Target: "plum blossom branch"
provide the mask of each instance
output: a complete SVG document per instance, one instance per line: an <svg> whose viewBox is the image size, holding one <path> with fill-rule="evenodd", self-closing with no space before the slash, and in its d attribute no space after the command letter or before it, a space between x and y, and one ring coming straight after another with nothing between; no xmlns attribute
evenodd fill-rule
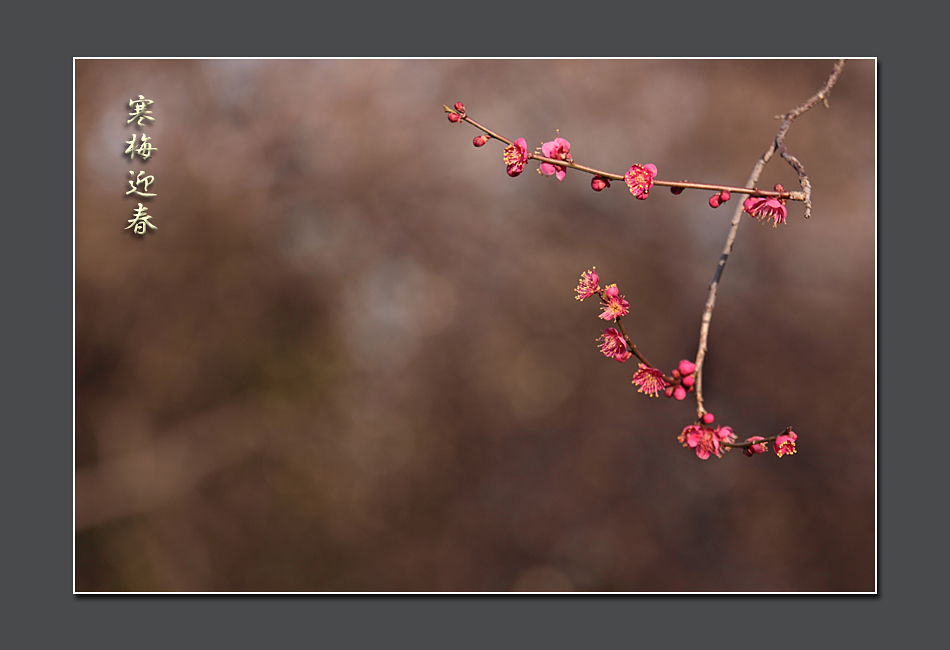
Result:
<svg viewBox="0 0 950 650"><path fill-rule="evenodd" d="M702 371L707 350L708 334L719 283L725 266L733 247L741 217L747 206L744 204L736 208L728 235L712 281L709 286L709 292L702 316L699 345L695 364L697 417L702 418L706 413L703 402L702 385ZM793 121L821 101L827 102L827 98L845 63L845 59L840 59L835 65L831 74L821 90L802 104L783 116L783 123L771 145L756 163L746 184L747 187L753 187L758 180L762 171L777 150L784 150L784 139ZM796 161L792 164L799 173L805 195L806 217L810 216L811 201L810 200L811 186L800 164L794 157L788 156Z"/></svg>
<svg viewBox="0 0 950 650"><path fill-rule="evenodd" d="M677 439L685 447L694 449L699 458L705 460L711 456L722 457L723 453L733 448L741 448L748 457L767 452L768 443L773 443L773 449L778 457L797 454L796 441L798 436L789 426L781 434L767 438L754 436L741 443L736 442L736 437L731 427L710 426L713 420L708 414L702 420L685 427Z"/></svg>
<svg viewBox="0 0 950 650"><path fill-rule="evenodd" d="M696 183L685 181L671 181L652 179L652 185L665 186L676 189L689 189L708 190L787 200L804 201L807 196L801 192L775 191L762 190L748 186L741 187L718 184ZM526 157L550 165L569 168L584 172L610 180L625 181L625 175L605 171L577 163L570 159L555 159L536 152L527 152ZM491 138L497 139L510 147L515 145L513 141L491 130L472 119L465 113L464 108L459 102L454 109L443 104L444 110L453 123L464 121L487 134ZM476 146L482 146L488 141L482 141Z"/></svg>

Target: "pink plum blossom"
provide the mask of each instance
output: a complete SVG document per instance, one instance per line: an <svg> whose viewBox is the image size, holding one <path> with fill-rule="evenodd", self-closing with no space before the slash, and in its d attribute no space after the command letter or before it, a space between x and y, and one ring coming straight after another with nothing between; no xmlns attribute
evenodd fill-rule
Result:
<svg viewBox="0 0 950 650"><path fill-rule="evenodd" d="M702 459L708 459L711 455L722 456L723 449L722 442L731 443L735 441L736 437L730 427L719 427L713 428L696 423L685 428L677 438L684 446L695 449L697 456Z"/></svg>
<svg viewBox="0 0 950 650"><path fill-rule="evenodd" d="M792 455L798 452L794 443L797 439L797 434L793 431L789 430L787 434L780 435L775 439L774 448L777 455L779 457L786 455Z"/></svg>
<svg viewBox="0 0 950 650"><path fill-rule="evenodd" d="M504 149L504 161L507 167L508 176L515 177L522 173L524 167L528 160L528 152L526 146L526 142L524 138L519 138Z"/></svg>
<svg viewBox="0 0 950 650"><path fill-rule="evenodd" d="M543 143L541 149L542 155L548 158L573 162L570 153L570 143L565 139L557 137L552 141ZM566 168L561 165L556 165L546 162L542 162L539 167L539 172L547 176L555 175L558 181L562 181L566 175Z"/></svg>
<svg viewBox="0 0 950 650"><path fill-rule="evenodd" d="M629 188L631 193L637 198L642 200L648 198L649 189L653 186L653 180L657 174L657 169L655 165L651 164L643 165L633 164L624 176L624 179Z"/></svg>
<svg viewBox="0 0 950 650"><path fill-rule="evenodd" d="M575 290L578 294L574 299L583 301L585 299L594 295L600 291L599 281L599 277L596 271L596 266L593 270L589 270L583 273Z"/></svg>
<svg viewBox="0 0 950 650"><path fill-rule="evenodd" d="M774 220L773 227L786 223L787 211L783 200L772 197L755 197L749 196L743 203L743 210L752 216L760 220L765 221L770 219Z"/></svg>
<svg viewBox="0 0 950 650"><path fill-rule="evenodd" d="M638 370L633 376L632 383L638 386L638 391L651 396L656 397L660 391L664 391L668 384L664 379L661 371L641 363Z"/></svg>
<svg viewBox="0 0 950 650"><path fill-rule="evenodd" d="M598 339L603 341L600 347L601 352L606 356L614 358L618 362L622 363L629 359L632 355L627 349L626 342L620 331L615 328L607 328L604 332Z"/></svg>
<svg viewBox="0 0 950 650"><path fill-rule="evenodd" d="M604 291L603 301L602 305L603 313L598 317L605 320L613 320L627 315L629 311L629 303L620 294L616 284L608 286Z"/></svg>

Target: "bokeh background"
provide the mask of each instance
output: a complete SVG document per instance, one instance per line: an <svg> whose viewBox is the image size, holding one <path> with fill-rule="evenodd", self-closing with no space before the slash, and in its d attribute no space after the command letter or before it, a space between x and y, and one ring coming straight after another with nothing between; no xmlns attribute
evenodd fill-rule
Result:
<svg viewBox="0 0 950 650"><path fill-rule="evenodd" d="M635 363L618 364L598 353L598 306L572 298L579 274L593 266L631 301L627 330L648 358L667 370L696 351L702 309L736 201L713 211L705 191L674 196L661 187L639 202L620 184L595 194L588 175L569 170L564 182L535 174L536 163L514 180L506 175L498 141L476 150L472 126L449 124L440 105L462 100L472 118L533 148L561 133L578 162L620 173L636 162L657 164L660 178L742 185L779 127L775 118L818 91L833 67L830 60L77 60L75 64L75 588L79 591L651 591L869 591L875 589L875 62L849 60L829 100L795 122L786 140L814 185L814 217L805 222L800 204L789 204L789 224L775 228L744 219L717 298L704 377L707 408L741 437L774 435L790 424L800 435L795 457L726 455L703 462L675 440L695 416L695 402L645 398L630 383ZM129 169L154 175L149 210L157 230L139 238L124 228L139 200L125 195ZM155 122L139 129L127 124L129 98L151 98ZM151 136L156 155L144 163L122 153L133 131ZM796 186L792 169L776 157L758 184Z"/></svg>

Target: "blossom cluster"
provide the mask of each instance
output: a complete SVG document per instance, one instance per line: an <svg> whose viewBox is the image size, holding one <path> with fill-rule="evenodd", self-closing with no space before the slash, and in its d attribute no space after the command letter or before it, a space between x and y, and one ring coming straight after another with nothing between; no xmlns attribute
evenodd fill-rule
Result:
<svg viewBox="0 0 950 650"><path fill-rule="evenodd" d="M671 374L674 380L665 390L666 397L675 399L681 401L686 397L687 393L694 391L696 364L686 359L682 359Z"/></svg>
<svg viewBox="0 0 950 650"><path fill-rule="evenodd" d="M589 270L581 275L578 285L575 289L576 294L575 299L582 300L596 295L600 296L602 313L598 317L604 320L616 320L627 315L630 307L629 302L619 293L619 289L616 284L612 284L602 289L599 284L600 279L595 266L593 270Z"/></svg>
<svg viewBox="0 0 950 650"><path fill-rule="evenodd" d="M795 454L797 450L795 444L798 436L789 426L783 434L767 439L757 435L747 439L742 443L736 443L737 438L731 427L710 427L714 419L711 413L705 413L701 422L697 422L684 428L676 439L685 447L694 449L698 457L704 460L713 455L721 459L723 453L733 447L741 447L745 455L749 457L766 452L769 442L774 442L774 449L778 457Z"/></svg>
<svg viewBox="0 0 950 650"><path fill-rule="evenodd" d="M687 426L679 435L677 439L683 446L695 449L697 456L704 460L711 456L722 457L723 452L728 449L723 443L731 444L737 440L731 427L718 427L713 428L707 425L698 423Z"/></svg>
<svg viewBox="0 0 950 650"><path fill-rule="evenodd" d="M632 383L637 386L639 391L650 396L656 396L671 384L661 371L647 364L631 343L628 348L628 340L622 328L611 327L606 329L598 339L600 351L607 357L623 363L632 357L635 352L642 362L638 364L638 369L633 376ZM620 293L616 283L601 289L599 276L595 268L582 274L575 289L575 299L582 300L596 295L600 297L602 313L598 317L604 320L612 320L619 325L620 319L628 314L630 307L629 302Z"/></svg>

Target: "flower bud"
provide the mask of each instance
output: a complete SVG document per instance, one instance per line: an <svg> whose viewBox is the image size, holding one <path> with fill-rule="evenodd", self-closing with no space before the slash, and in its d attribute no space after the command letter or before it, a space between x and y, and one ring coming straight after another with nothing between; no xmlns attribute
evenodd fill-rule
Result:
<svg viewBox="0 0 950 650"><path fill-rule="evenodd" d="M674 398L679 401L681 401L686 398L686 393L685 389L681 386L677 386L674 391Z"/></svg>
<svg viewBox="0 0 950 650"><path fill-rule="evenodd" d="M720 199L718 194L711 196L709 200L709 205L713 208L718 208L720 205Z"/></svg>
<svg viewBox="0 0 950 650"><path fill-rule="evenodd" d="M462 114L466 113L465 112L465 108L462 102L456 102L454 105L455 110Z"/></svg>
<svg viewBox="0 0 950 650"><path fill-rule="evenodd" d="M785 190L784 186L781 184L775 184L774 189L774 191L779 192L784 192Z"/></svg>
<svg viewBox="0 0 950 650"><path fill-rule="evenodd" d="M669 398L673 396L674 389L675 388L671 386L667 388L666 388L664 392L666 397Z"/></svg>
<svg viewBox="0 0 950 650"><path fill-rule="evenodd" d="M456 113L449 112L447 116L448 120L453 123L456 123L460 121L460 116Z"/></svg>
<svg viewBox="0 0 950 650"><path fill-rule="evenodd" d="M695 382L695 378L691 375L682 378L682 385L686 388L691 388Z"/></svg>
<svg viewBox="0 0 950 650"><path fill-rule="evenodd" d="M489 140L491 136L485 135L476 136L473 140L473 145L476 147L480 147L486 144Z"/></svg>
<svg viewBox="0 0 950 650"><path fill-rule="evenodd" d="M731 199L731 195L729 191L724 190L719 194L719 198L720 204L723 203L727 202Z"/></svg>
<svg viewBox="0 0 950 650"><path fill-rule="evenodd" d="M679 362L678 369L682 375L689 375L693 373L696 368L695 364L688 360L684 359Z"/></svg>
<svg viewBox="0 0 950 650"><path fill-rule="evenodd" d="M671 187L670 190L673 195L677 195L681 194L684 190L686 188L680 187Z"/></svg>
<svg viewBox="0 0 950 650"><path fill-rule="evenodd" d="M594 191L601 191L606 188L611 186L609 180L599 175L595 175L591 182L591 186Z"/></svg>
<svg viewBox="0 0 950 650"><path fill-rule="evenodd" d="M751 442L755 443L743 450L746 456L750 457L756 454L764 453L767 449L767 443L756 443L756 441L761 441L765 439L760 436L754 436L746 440L746 442Z"/></svg>
<svg viewBox="0 0 950 650"><path fill-rule="evenodd" d="M714 415L708 412L703 415L702 420L705 424L710 424L714 422Z"/></svg>
<svg viewBox="0 0 950 650"><path fill-rule="evenodd" d="M677 379L681 377L681 375L678 369L674 369L671 374L674 379Z"/></svg>

